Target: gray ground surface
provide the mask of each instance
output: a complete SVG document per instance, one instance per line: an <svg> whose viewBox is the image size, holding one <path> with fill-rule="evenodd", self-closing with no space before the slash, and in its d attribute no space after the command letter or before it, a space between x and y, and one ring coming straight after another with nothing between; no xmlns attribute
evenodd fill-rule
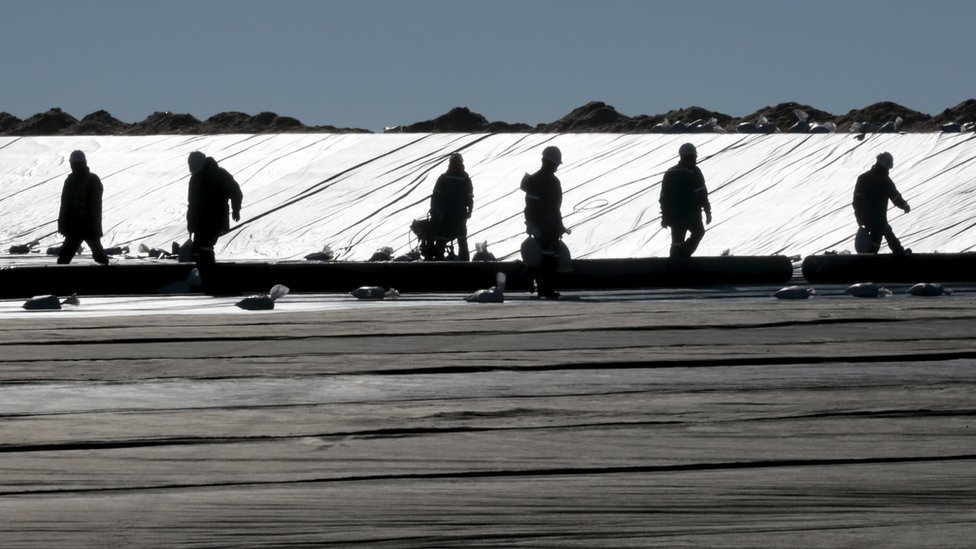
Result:
<svg viewBox="0 0 976 549"><path fill-rule="evenodd" d="M971 547L976 536L976 294L964 291L941 298L843 298L836 287L809 301L775 301L766 289L585 294L562 303L517 299L498 305L455 304L431 295L428 303L292 313L119 316L26 315L0 323L0 546L261 546L306 545L444 546Z"/></svg>

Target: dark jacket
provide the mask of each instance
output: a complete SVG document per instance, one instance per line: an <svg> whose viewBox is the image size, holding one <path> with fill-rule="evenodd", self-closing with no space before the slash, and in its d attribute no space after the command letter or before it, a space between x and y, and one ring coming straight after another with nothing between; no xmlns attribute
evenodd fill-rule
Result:
<svg viewBox="0 0 976 549"><path fill-rule="evenodd" d="M72 172L65 180L61 197L61 203L58 221L58 232L66 236L85 237L102 237L102 206L103 186L99 178L85 167Z"/></svg>
<svg viewBox="0 0 976 549"><path fill-rule="evenodd" d="M463 223L470 216L473 209L473 186L468 174L463 170L455 172L449 171L440 176L436 182L432 193L430 208L432 221L437 225L452 227Z"/></svg>
<svg viewBox="0 0 976 549"><path fill-rule="evenodd" d="M230 173L219 167L213 157L208 157L203 168L199 173L192 175L189 182L187 220L188 231L193 233L216 234L226 233L230 228L228 199L231 203L231 207L236 214L240 212L242 200L242 193L238 184Z"/></svg>
<svg viewBox="0 0 976 549"><path fill-rule="evenodd" d="M530 230L534 227L544 235L557 238L565 232L561 212L562 192L560 180L552 173L541 170L529 176L524 177L521 183L521 188L525 193L525 221Z"/></svg>
<svg viewBox="0 0 976 549"><path fill-rule="evenodd" d="M852 204L855 212L855 216L859 225L870 226L887 224L888 199L900 208L905 209L907 204L890 178L888 170L876 164L868 171L858 177L855 187Z"/></svg>
<svg viewBox="0 0 976 549"><path fill-rule="evenodd" d="M700 219L702 210L710 215L710 205L703 175L699 168L693 162L682 160L664 174L660 196L660 203L663 223L668 226L687 224L691 221Z"/></svg>

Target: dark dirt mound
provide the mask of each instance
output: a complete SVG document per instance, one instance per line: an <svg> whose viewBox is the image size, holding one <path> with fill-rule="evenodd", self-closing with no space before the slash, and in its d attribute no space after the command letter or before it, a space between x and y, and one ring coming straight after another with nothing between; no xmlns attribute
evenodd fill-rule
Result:
<svg viewBox="0 0 976 549"><path fill-rule="evenodd" d="M163 112L157 111L149 116L141 122L134 124L128 133L131 135L155 135L178 134L191 134L196 133L200 125L200 121L190 114L179 114L168 112Z"/></svg>
<svg viewBox="0 0 976 549"><path fill-rule="evenodd" d="M532 126L524 123L510 123L498 121L488 123L481 131L489 133L527 133L532 131Z"/></svg>
<svg viewBox="0 0 976 549"><path fill-rule="evenodd" d="M6 112L0 112L0 134L4 134L18 126L22 121L18 118Z"/></svg>
<svg viewBox="0 0 976 549"><path fill-rule="evenodd" d="M695 106L668 111L663 114L652 117L650 119L662 121L649 130L653 133L708 133L726 130L733 119L729 115Z"/></svg>
<svg viewBox="0 0 976 549"><path fill-rule="evenodd" d="M932 116L908 108L892 102L879 102L859 110L852 110L835 121L840 131L851 131L851 126L857 123L867 123L879 127L900 117L902 118L901 131L937 131L936 125L932 123Z"/></svg>
<svg viewBox="0 0 976 549"><path fill-rule="evenodd" d="M817 122L822 123L835 122L837 117L831 113L806 105L793 102L788 102L764 107L753 113L736 120L735 124L746 122L756 123L763 117L784 132L799 121L794 111L799 110L806 112L809 116L808 121L812 123Z"/></svg>
<svg viewBox="0 0 976 549"><path fill-rule="evenodd" d="M483 115L470 111L467 107L455 107L445 114L430 120L415 123L410 125L403 126L398 130L407 133L425 133L429 132L452 133L465 133L482 132L489 122Z"/></svg>
<svg viewBox="0 0 976 549"><path fill-rule="evenodd" d="M707 121L712 119L716 120L717 124L724 127L730 123L734 118L729 115L696 106L689 107L670 111L659 116L667 119L670 123L683 122L686 124L690 124L696 121Z"/></svg>
<svg viewBox="0 0 976 549"><path fill-rule="evenodd" d="M649 132L657 125L663 123L665 119L664 115L655 115L653 116L641 114L628 118L617 125L617 132L624 133L645 133Z"/></svg>
<svg viewBox="0 0 976 549"><path fill-rule="evenodd" d="M501 121L488 122L486 117L465 107L455 107L448 112L436 118L407 125L395 126L386 130L387 133L518 133L531 132L533 128L529 124L519 123L509 123Z"/></svg>
<svg viewBox="0 0 976 549"><path fill-rule="evenodd" d="M304 132L313 133L336 133L340 134L357 133L372 133L370 130L361 128L342 127L338 127L330 125L304 126L304 125L299 128L286 130L291 133L300 133ZM290 117L282 117L286 119Z"/></svg>
<svg viewBox="0 0 976 549"><path fill-rule="evenodd" d="M250 115L242 112L230 111L216 114L202 122L197 129L195 133L208 134L235 133L253 133L251 130L253 119Z"/></svg>
<svg viewBox="0 0 976 549"><path fill-rule="evenodd" d="M9 132L14 135L33 136L56 135L78 122L76 118L66 113L59 108L53 108L46 112L37 114L26 119Z"/></svg>
<svg viewBox="0 0 976 549"><path fill-rule="evenodd" d="M293 131L307 131L309 128L295 118L286 116L280 116L272 112L265 111L255 115L252 119L252 127L258 133L283 133Z"/></svg>
<svg viewBox="0 0 976 549"><path fill-rule="evenodd" d="M295 124L288 123L287 126L302 126L301 122L294 118L288 117L282 117L273 112L263 111L252 117L252 123L259 127L269 127L287 119L289 121L293 121Z"/></svg>
<svg viewBox="0 0 976 549"><path fill-rule="evenodd" d="M296 118L285 116L280 116L275 113L266 111L253 116L238 111L229 111L216 114L201 123L194 133L207 134L226 134L230 133L253 134L282 133L369 133L368 130L352 128L337 128L333 126L306 126Z"/></svg>
<svg viewBox="0 0 976 549"><path fill-rule="evenodd" d="M956 122L963 124L976 121L976 99L969 99L951 108L946 109L941 113L932 119L935 124L942 124L952 122Z"/></svg>
<svg viewBox="0 0 976 549"><path fill-rule="evenodd" d="M535 131L544 132L589 132L638 133L657 131L667 132L676 131L686 132L701 131L713 131L714 127L710 123L713 119L718 126L723 126L732 120L732 116L695 106L674 110L658 115L639 115L631 117L618 112L615 108L602 102L594 101L575 109L562 118L554 122L537 126Z"/></svg>
<svg viewBox="0 0 976 549"><path fill-rule="evenodd" d="M558 120L547 124L540 124L536 129L545 133L616 131L619 126L629 120L629 117L618 112L614 107L598 101L591 101L582 106L577 108Z"/></svg>
<svg viewBox="0 0 976 549"><path fill-rule="evenodd" d="M111 114L104 110L99 110L84 117L77 123L66 129L62 133L68 135L118 135L125 134L131 125L114 118Z"/></svg>
<svg viewBox="0 0 976 549"><path fill-rule="evenodd" d="M156 112L140 122L129 124L115 118L103 109L90 114L79 121L57 108L46 113L40 114L21 122L11 115L7 115L15 124L6 133L12 135L165 135L177 134L286 133L306 132L311 133L369 133L368 130L353 128L337 128L333 126L306 126L295 118L278 115L272 112L263 112L253 116L241 112L231 111L219 113L202 122L192 115L167 112ZM0 122L7 124L6 119L0 117Z"/></svg>
<svg viewBox="0 0 976 549"><path fill-rule="evenodd" d="M606 103L591 101L553 122L532 126L523 123L489 122L484 116L465 107L457 107L433 119L388 129L392 132L489 133L531 133L554 132L605 133L689 133L719 131L735 132L739 123L756 123L763 117L785 133L798 121L795 110L805 111L810 123L835 123L837 131L876 131L900 117L902 121L899 131L916 132L937 132L942 124L955 121L961 127L976 121L976 99L968 99L934 117L891 102L880 102L840 116L796 102L788 102L766 107L740 118L696 106L672 110L662 114L627 116ZM134 135L266 133L371 133L367 129L337 127L329 125L307 126L294 118L265 111L253 116L241 112L231 111L218 113L202 122L190 114L156 112L140 122L129 124L116 119L104 110L94 112L79 121L57 107L22 121L7 112L0 112L0 135Z"/></svg>

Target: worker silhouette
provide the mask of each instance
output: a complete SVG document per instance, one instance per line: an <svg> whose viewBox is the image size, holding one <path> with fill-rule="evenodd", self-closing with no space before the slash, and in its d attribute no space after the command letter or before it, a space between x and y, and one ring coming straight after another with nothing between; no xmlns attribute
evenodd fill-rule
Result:
<svg viewBox="0 0 976 549"><path fill-rule="evenodd" d="M78 251L82 241L86 242L91 250L93 258L97 263L108 264L108 258L101 244L100 239L102 235L102 206L103 186L98 176L89 170L84 152L75 149L69 157L71 172L66 179L63 187L58 222L58 232L65 236L57 260L57 264L68 264Z"/></svg>
<svg viewBox="0 0 976 549"><path fill-rule="evenodd" d="M430 205L431 222L434 240L433 258L439 260L444 258L447 243L455 239L458 241L457 260L466 261L470 259L468 246L466 221L470 218L473 210L473 187L471 179L466 172L461 154L454 153L450 155L447 171L438 178L433 189Z"/></svg>
<svg viewBox="0 0 976 549"><path fill-rule="evenodd" d="M201 266L212 265L215 261L215 245L219 237L229 231L229 215L233 216L233 221L239 221L243 196L240 187L231 174L217 164L216 160L199 151L193 151L188 157L188 165L191 175L188 186L187 230L192 236L194 261Z"/></svg>
<svg viewBox="0 0 976 549"><path fill-rule="evenodd" d="M685 143L679 147L679 163L665 172L660 195L660 203L662 215L662 227L671 229L672 241L669 254L671 258L688 258L695 252L705 234L705 230L700 213L705 212L705 223L710 224L712 220L710 204L703 174L696 164L697 160L697 151L693 144Z"/></svg>
<svg viewBox="0 0 976 549"><path fill-rule="evenodd" d="M888 200L908 214L911 208L898 191L888 173L893 167L893 156L887 152L883 152L876 157L876 161L870 170L860 175L856 181L852 203L859 228L859 235L855 242L855 248L858 253L877 254L880 249L882 236L886 240L891 251L896 254L910 253L910 249L905 249L897 238L887 220Z"/></svg>
<svg viewBox="0 0 976 549"><path fill-rule="evenodd" d="M531 271L536 284L537 295L542 298L557 299L561 296L556 289L556 278L561 254L567 255L568 251L562 250L560 238L565 233L570 232L564 227L561 213L562 193L561 184L555 173L562 162L561 150L554 146L549 146L542 151L542 167L532 175L526 174L521 183L521 188L525 193L525 206L524 213L527 232L537 245L541 258L538 266Z"/></svg>

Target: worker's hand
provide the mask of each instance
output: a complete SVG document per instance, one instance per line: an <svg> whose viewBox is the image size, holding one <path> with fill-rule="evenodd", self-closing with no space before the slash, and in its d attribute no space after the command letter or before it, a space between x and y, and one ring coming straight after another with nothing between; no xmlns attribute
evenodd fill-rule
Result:
<svg viewBox="0 0 976 549"><path fill-rule="evenodd" d="M662 217L661 223L661 227L663 228L667 228L668 226L668 225L667 221L663 218Z"/></svg>
<svg viewBox="0 0 976 549"><path fill-rule="evenodd" d="M710 224L712 221L712 217L711 212L705 212L706 214L706 224Z"/></svg>
<svg viewBox="0 0 976 549"><path fill-rule="evenodd" d="M239 222L240 220L240 214L239 210L235 210L232 214L232 218L235 222Z"/></svg>
<svg viewBox="0 0 976 549"><path fill-rule="evenodd" d="M903 209L905 213L909 213L911 210L911 209L910 205L906 203L905 207Z"/></svg>
<svg viewBox="0 0 976 549"><path fill-rule="evenodd" d="M568 235L572 233L571 229L567 228L564 227L563 232Z"/></svg>

